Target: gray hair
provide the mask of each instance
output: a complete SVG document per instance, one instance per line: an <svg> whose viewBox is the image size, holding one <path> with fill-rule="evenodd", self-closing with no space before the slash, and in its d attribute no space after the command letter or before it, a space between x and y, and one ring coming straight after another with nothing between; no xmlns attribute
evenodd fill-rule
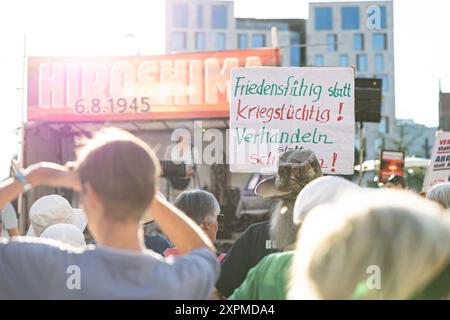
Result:
<svg viewBox="0 0 450 320"><path fill-rule="evenodd" d="M429 200L435 201L442 205L445 208L450 208L450 183L441 183L443 184L438 184L432 187L428 192L426 196Z"/></svg>
<svg viewBox="0 0 450 320"><path fill-rule="evenodd" d="M175 206L181 210L199 225L207 221L214 221L215 217L220 214L220 206L218 202L213 194L203 190L192 190L190 191L186 191L180 194L175 201Z"/></svg>

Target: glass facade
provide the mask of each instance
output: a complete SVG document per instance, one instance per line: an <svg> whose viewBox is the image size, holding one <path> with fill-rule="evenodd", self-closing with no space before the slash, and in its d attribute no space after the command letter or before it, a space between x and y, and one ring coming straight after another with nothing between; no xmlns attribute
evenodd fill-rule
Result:
<svg viewBox="0 0 450 320"><path fill-rule="evenodd" d="M324 64L324 56L319 54L317 55L315 55L314 62L314 66L324 66L325 62Z"/></svg>
<svg viewBox="0 0 450 320"><path fill-rule="evenodd" d="M195 37L195 46L196 50L203 51L206 49L205 33L201 32L196 32Z"/></svg>
<svg viewBox="0 0 450 320"><path fill-rule="evenodd" d="M376 77L382 80L382 91L385 92L389 91L389 79L387 75L377 75Z"/></svg>
<svg viewBox="0 0 450 320"><path fill-rule="evenodd" d="M384 55L382 54L376 54L375 57L375 70L376 72L380 72L384 71Z"/></svg>
<svg viewBox="0 0 450 320"><path fill-rule="evenodd" d="M220 50L226 50L226 34L224 33L218 33L217 36L217 49Z"/></svg>
<svg viewBox="0 0 450 320"><path fill-rule="evenodd" d="M367 71L367 56L364 54L361 54L357 55L357 71L359 72L363 72Z"/></svg>
<svg viewBox="0 0 450 320"><path fill-rule="evenodd" d="M380 6L380 12L381 16L380 19L381 23L381 27L382 29L386 29L387 27L387 22L386 24L387 19L386 12L386 6Z"/></svg>
<svg viewBox="0 0 450 320"><path fill-rule="evenodd" d="M386 34L382 33L374 33L373 36L373 50L378 51L382 51L387 49L387 41Z"/></svg>
<svg viewBox="0 0 450 320"><path fill-rule="evenodd" d="M186 33L184 32L174 32L172 35L172 50L178 51L185 50L186 48Z"/></svg>
<svg viewBox="0 0 450 320"><path fill-rule="evenodd" d="M315 29L319 31L322 30L332 30L333 28L333 15L332 8L330 7L324 7L322 8L315 8L314 13Z"/></svg>
<svg viewBox="0 0 450 320"><path fill-rule="evenodd" d="M349 66L349 59L347 54L341 54L339 58L340 64L341 67L345 67Z"/></svg>
<svg viewBox="0 0 450 320"><path fill-rule="evenodd" d="M363 51L364 49L364 35L362 34L355 34L354 37L354 50L357 51Z"/></svg>
<svg viewBox="0 0 450 320"><path fill-rule="evenodd" d="M256 48L265 47L266 45L266 38L264 34L253 34L252 37L252 48Z"/></svg>
<svg viewBox="0 0 450 320"><path fill-rule="evenodd" d="M301 51L299 46L300 44L300 37L298 33L291 33L290 38L290 46L291 44L290 53L290 65L293 66L300 66L301 62Z"/></svg>
<svg viewBox="0 0 450 320"><path fill-rule="evenodd" d="M222 5L214 5L210 8L212 8L212 12L211 16L212 22L212 28L217 29L226 29L227 27L227 7Z"/></svg>
<svg viewBox="0 0 450 320"><path fill-rule="evenodd" d="M360 20L359 7L344 7L341 9L341 13L342 29L345 30L358 30L360 27Z"/></svg>
<svg viewBox="0 0 450 320"><path fill-rule="evenodd" d="M188 16L189 18L188 9L188 4L180 3L181 4L177 4L173 5L172 19L172 23L173 27L180 28L187 28L188 26Z"/></svg>
<svg viewBox="0 0 450 320"><path fill-rule="evenodd" d="M238 34L238 48L240 49L244 49L248 48L248 35L246 34Z"/></svg>
<svg viewBox="0 0 450 320"><path fill-rule="evenodd" d="M327 50L331 52L336 51L337 51L338 47L337 40L337 35L333 34L329 34L328 36L327 34Z"/></svg>

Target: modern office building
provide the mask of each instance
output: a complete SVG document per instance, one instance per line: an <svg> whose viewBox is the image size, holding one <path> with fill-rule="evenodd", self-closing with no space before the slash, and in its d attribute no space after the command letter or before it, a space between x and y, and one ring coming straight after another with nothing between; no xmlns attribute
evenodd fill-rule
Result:
<svg viewBox="0 0 450 320"><path fill-rule="evenodd" d="M307 64L311 66L354 66L357 77L366 78L382 78L383 93L382 108L382 122L378 124L372 123L365 124L366 147L366 159L374 159L379 157L378 150L383 146L393 148L396 137L395 126L394 47L393 24L393 6L392 1L360 1L356 2L310 2L309 7L309 18L307 22Z"/></svg>
<svg viewBox="0 0 450 320"><path fill-rule="evenodd" d="M271 28L276 26L277 30L278 45L282 50L282 57L281 66L297 66L304 65L305 61L304 48L299 46L306 41L305 35L306 23L304 19L269 19L235 18L234 13L234 1L199 0L166 0L166 53L185 52L214 51L269 47L273 46Z"/></svg>

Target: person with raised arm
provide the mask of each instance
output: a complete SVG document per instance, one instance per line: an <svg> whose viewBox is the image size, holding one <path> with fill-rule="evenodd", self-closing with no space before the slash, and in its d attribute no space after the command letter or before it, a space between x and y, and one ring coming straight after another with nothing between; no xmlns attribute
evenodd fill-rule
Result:
<svg viewBox="0 0 450 320"><path fill-rule="evenodd" d="M10 241L0 240L0 299L208 299L219 274L219 265L216 260L215 248L200 228L182 212L155 194L157 190L157 179L160 173L159 163L152 150L141 140L126 131L111 128L102 130L79 151L75 163L64 166L51 163L41 163L33 165L0 185L0 208L23 192L39 185L70 188L80 192L80 200L88 219L88 229L97 241L97 246L90 245L83 249L60 244L49 239L19 237ZM162 230L184 255L165 259L152 251L145 249L142 228L142 218L150 213Z"/></svg>

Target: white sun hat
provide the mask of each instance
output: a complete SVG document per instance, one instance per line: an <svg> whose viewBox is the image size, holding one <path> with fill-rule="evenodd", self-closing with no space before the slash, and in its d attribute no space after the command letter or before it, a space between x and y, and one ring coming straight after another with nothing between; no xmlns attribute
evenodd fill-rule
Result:
<svg viewBox="0 0 450 320"><path fill-rule="evenodd" d="M84 231L87 225L87 217L81 209L74 209L66 199L59 195L54 194L52 195L44 196L34 202L29 211L29 216L31 223L30 227L27 233L27 236L39 236L49 226L60 223L67 224L71 224L77 227L82 232Z"/></svg>
<svg viewBox="0 0 450 320"><path fill-rule="evenodd" d="M82 247L86 246L85 238L83 233L75 226L71 224L67 224L59 223L60 224L55 224L48 227L44 230L40 236L42 238L46 238L56 240L61 242L65 244L68 244L75 247Z"/></svg>

